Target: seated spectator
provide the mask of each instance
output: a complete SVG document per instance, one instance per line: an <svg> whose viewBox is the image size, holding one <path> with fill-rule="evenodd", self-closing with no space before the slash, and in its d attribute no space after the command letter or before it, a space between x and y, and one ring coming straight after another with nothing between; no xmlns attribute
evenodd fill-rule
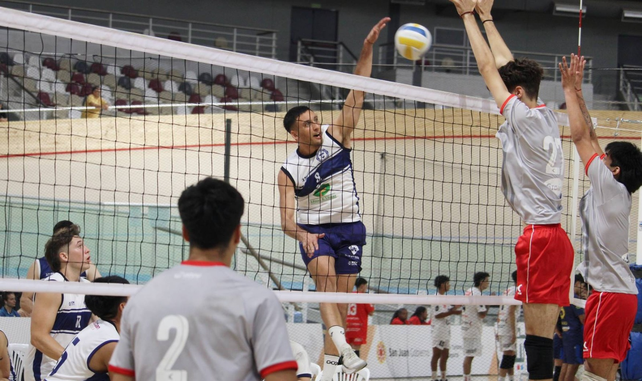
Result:
<svg viewBox="0 0 642 381"><path fill-rule="evenodd" d="M428 313L426 307L420 306L418 307L417 307L415 311L409 320L407 324L412 325L427 325Z"/></svg>
<svg viewBox="0 0 642 381"><path fill-rule="evenodd" d="M83 111L82 118L95 118L99 117L102 110L107 110L109 105L101 96L101 92L100 87L96 86L92 88L92 93L88 95L85 101L85 106L95 108L89 108Z"/></svg>
<svg viewBox="0 0 642 381"><path fill-rule="evenodd" d="M400 308L402 309L399 309L394 313L390 323L392 325L404 325L408 324L407 319L408 315L408 311L404 308Z"/></svg>
<svg viewBox="0 0 642 381"><path fill-rule="evenodd" d="M4 292L2 295L4 306L0 310L0 317L20 317L20 315L16 309L15 310L16 304L16 297L14 292Z"/></svg>

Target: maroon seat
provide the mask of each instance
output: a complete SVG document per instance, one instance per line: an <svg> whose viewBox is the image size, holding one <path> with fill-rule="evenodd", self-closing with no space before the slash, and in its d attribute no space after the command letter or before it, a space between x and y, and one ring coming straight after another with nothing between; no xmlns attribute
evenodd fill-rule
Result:
<svg viewBox="0 0 642 381"><path fill-rule="evenodd" d="M238 111L238 108L232 104L233 100L231 98L227 97L224 97L220 99L221 104L222 103L224 103L227 104L223 106L222 108L226 110L234 111ZM226 105L228 104L226 103L230 103L230 105Z"/></svg>
<svg viewBox="0 0 642 381"><path fill-rule="evenodd" d="M159 79L155 78L150 81L148 87L152 89L158 93L160 93L164 90L162 82Z"/></svg>
<svg viewBox="0 0 642 381"><path fill-rule="evenodd" d="M215 77L214 81L214 85L215 84L223 86L226 86L229 82L228 78L223 74L219 74Z"/></svg>
<svg viewBox="0 0 642 381"><path fill-rule="evenodd" d="M101 63L95 62L90 67L91 72L97 74L101 76L104 76L108 74L106 69Z"/></svg>
<svg viewBox="0 0 642 381"><path fill-rule="evenodd" d="M130 65L126 65L122 67L121 72L123 75L133 79L138 77L138 73L137 70Z"/></svg>
<svg viewBox="0 0 642 381"><path fill-rule="evenodd" d="M282 93L277 89L274 89L271 95L271 100L279 102L284 101L284 97Z"/></svg>
<svg viewBox="0 0 642 381"><path fill-rule="evenodd" d="M71 82L67 84L66 88L66 92L67 92L74 95L80 95L80 87L77 83Z"/></svg>
<svg viewBox="0 0 642 381"><path fill-rule="evenodd" d="M0 63L0 72L4 74L9 74L9 70L6 64L2 63Z"/></svg>
<svg viewBox="0 0 642 381"><path fill-rule="evenodd" d="M201 96L197 93L192 93L194 94L190 95L188 102L191 103L201 103L202 101Z"/></svg>
<svg viewBox="0 0 642 381"><path fill-rule="evenodd" d="M135 113L141 115L147 115L149 114L144 107L139 107L141 108L132 108L130 112ZM135 100L131 102L131 104L132 106L136 106L143 105L143 103L142 102L138 100Z"/></svg>
<svg viewBox="0 0 642 381"><path fill-rule="evenodd" d="M239 97L237 88L236 88L232 86L227 86L225 90L225 97L227 97L231 99L238 99Z"/></svg>
<svg viewBox="0 0 642 381"><path fill-rule="evenodd" d="M205 110L204 111L205 107L203 106L195 106L197 107L193 107L191 114L204 114Z"/></svg>
<svg viewBox="0 0 642 381"><path fill-rule="evenodd" d="M113 104L116 106L127 106L128 104L126 100L122 99L116 99L115 103ZM133 110L132 108L119 108L117 109L119 112L123 112L129 114L130 114L134 111Z"/></svg>
<svg viewBox="0 0 642 381"><path fill-rule="evenodd" d="M80 89L80 93L79 95L84 97L89 95L92 94L93 90L92 92L93 87L91 84L87 83L84 83Z"/></svg>
<svg viewBox="0 0 642 381"><path fill-rule="evenodd" d="M261 81L261 87L265 89L270 91L274 91L275 89L275 85L273 80L269 78L266 78Z"/></svg>
<svg viewBox="0 0 642 381"><path fill-rule="evenodd" d="M54 71L59 71L60 69L57 63L54 58L48 57L44 59L42 63L44 67L48 68Z"/></svg>
<svg viewBox="0 0 642 381"><path fill-rule="evenodd" d="M49 94L45 92L39 91L37 95L37 99L44 105L48 107L51 107L57 105L51 101L50 96Z"/></svg>
<svg viewBox="0 0 642 381"><path fill-rule="evenodd" d="M182 41L182 38L179 32L173 31L171 31L167 38L171 40L178 41Z"/></svg>
<svg viewBox="0 0 642 381"><path fill-rule="evenodd" d="M71 82L74 82L80 84L84 84L85 82L85 75L79 72L74 72L71 78Z"/></svg>

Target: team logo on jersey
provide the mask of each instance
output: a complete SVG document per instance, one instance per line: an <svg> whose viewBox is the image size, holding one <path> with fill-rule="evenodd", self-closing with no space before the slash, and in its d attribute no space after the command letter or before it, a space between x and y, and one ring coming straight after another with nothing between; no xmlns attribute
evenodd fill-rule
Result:
<svg viewBox="0 0 642 381"><path fill-rule="evenodd" d="M383 364L386 360L387 355L386 352L386 347L382 340L377 344L377 348L376 352L379 363Z"/></svg>
<svg viewBox="0 0 642 381"><path fill-rule="evenodd" d="M330 192L331 188L330 184L323 184L317 188L313 194L314 196L321 197L325 196Z"/></svg>
<svg viewBox="0 0 642 381"><path fill-rule="evenodd" d="M519 284L516 288L516 292L518 295L522 295L522 290L521 292L522 284Z"/></svg>
<svg viewBox="0 0 642 381"><path fill-rule="evenodd" d="M329 154L328 150L324 148L320 148L322 149L319 149L316 155L317 160L320 162L322 162L329 158L330 155Z"/></svg>
<svg viewBox="0 0 642 381"><path fill-rule="evenodd" d="M350 245L348 249L350 250L353 255L356 255L359 251L359 246L355 245Z"/></svg>

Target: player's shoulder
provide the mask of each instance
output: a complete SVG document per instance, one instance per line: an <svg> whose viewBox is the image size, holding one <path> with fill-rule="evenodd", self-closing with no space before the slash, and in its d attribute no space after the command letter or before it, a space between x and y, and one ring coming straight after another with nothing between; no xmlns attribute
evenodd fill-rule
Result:
<svg viewBox="0 0 642 381"><path fill-rule="evenodd" d="M43 279L46 281L58 281L65 282L66 280L64 276L59 272L56 272L52 273L45 278Z"/></svg>

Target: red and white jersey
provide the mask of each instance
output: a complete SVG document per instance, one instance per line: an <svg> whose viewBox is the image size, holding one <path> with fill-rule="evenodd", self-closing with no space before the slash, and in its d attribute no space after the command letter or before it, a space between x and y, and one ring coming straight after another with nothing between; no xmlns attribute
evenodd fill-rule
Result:
<svg viewBox="0 0 642 381"><path fill-rule="evenodd" d="M346 320L346 326L345 333L347 337L354 336L360 336L367 332L368 320L369 316L374 310L374 305L370 304L360 304L350 303L348 306Z"/></svg>

